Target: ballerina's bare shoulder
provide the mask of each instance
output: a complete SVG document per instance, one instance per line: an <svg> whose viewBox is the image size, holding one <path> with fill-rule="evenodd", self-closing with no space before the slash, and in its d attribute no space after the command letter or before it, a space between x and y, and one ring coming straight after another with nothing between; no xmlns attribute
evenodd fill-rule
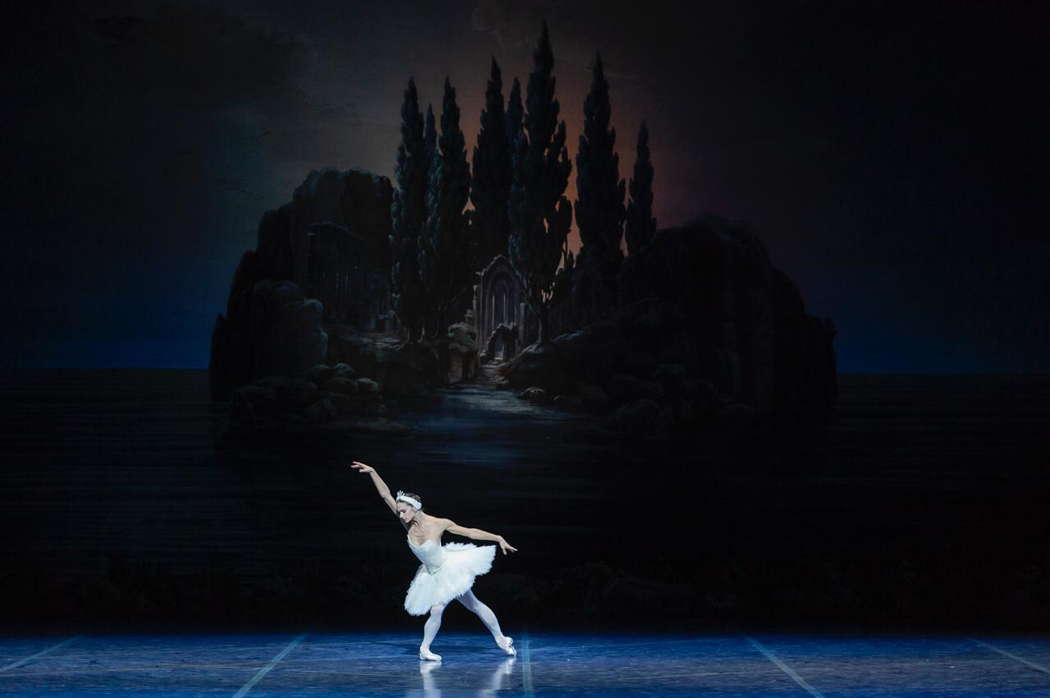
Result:
<svg viewBox="0 0 1050 698"><path fill-rule="evenodd" d="M437 544L441 543L441 536L447 526L445 522L449 520L436 517L426 517L421 525L413 526L405 525L408 539L411 544L418 546L424 545L429 540L434 540Z"/></svg>

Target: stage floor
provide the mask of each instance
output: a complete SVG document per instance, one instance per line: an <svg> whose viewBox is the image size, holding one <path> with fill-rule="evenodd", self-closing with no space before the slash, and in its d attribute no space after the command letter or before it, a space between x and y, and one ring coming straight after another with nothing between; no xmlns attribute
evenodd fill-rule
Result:
<svg viewBox="0 0 1050 698"><path fill-rule="evenodd" d="M443 656L440 662L418 660L419 633L344 633L308 632L235 634L86 634L62 636L8 636L0 640L0 695L9 696L191 696L473 696L494 694L536 696L1001 696L1050 696L1050 636L992 635L954 636L741 633L737 634L600 634L533 632L514 633L517 657L506 657L485 633L440 632L431 650Z"/></svg>

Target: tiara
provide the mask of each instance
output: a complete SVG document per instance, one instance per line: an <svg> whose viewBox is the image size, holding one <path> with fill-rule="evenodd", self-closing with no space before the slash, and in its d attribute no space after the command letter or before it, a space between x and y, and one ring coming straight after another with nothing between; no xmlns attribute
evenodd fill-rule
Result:
<svg viewBox="0 0 1050 698"><path fill-rule="evenodd" d="M412 505L417 509L421 509L422 507L421 502L399 490L396 497L396 501L404 501Z"/></svg>

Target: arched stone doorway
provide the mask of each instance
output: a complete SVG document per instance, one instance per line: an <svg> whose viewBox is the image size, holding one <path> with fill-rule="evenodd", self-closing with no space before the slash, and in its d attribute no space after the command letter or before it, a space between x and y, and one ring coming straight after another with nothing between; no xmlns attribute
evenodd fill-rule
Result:
<svg viewBox="0 0 1050 698"><path fill-rule="evenodd" d="M484 347L492 346L491 359L502 361L510 359L522 345L522 331L525 307L522 297L522 283L514 267L504 255L497 255L478 273L479 279L475 289L475 314L478 324L478 338ZM493 340L493 333L502 327L496 336ZM512 331L508 337L508 328Z"/></svg>

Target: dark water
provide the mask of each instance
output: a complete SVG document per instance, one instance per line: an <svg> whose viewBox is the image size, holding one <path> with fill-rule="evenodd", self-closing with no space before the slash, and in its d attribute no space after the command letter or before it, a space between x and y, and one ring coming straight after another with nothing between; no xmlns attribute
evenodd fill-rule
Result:
<svg viewBox="0 0 1050 698"><path fill-rule="evenodd" d="M49 369L7 373L0 380L4 461L0 498L5 574L25 585L29 569L54 589L25 603L49 603L75 589L85 609L98 604L100 578L112 600L101 614L125 608L136 584L143 608L159 617L179 604L159 601L149 585L183 578L223 587L206 592L217 598L299 593L290 588L308 578L340 579L347 598L374 580L408 579L417 564L404 542L404 530L382 503L368 477L348 468L351 459L373 464L391 488L420 492L429 512L505 536L520 551L497 559L491 581L527 580L540 597L574 568L597 562L637 580L692 589L712 608L791 616L790 608L818 609L823 617L850 616L878 608L925 619L922 608L938 609L937 619L972 617L987 620L1046 617L1050 484L1050 376L840 376L840 411L825 438L795 438L789 448L769 430L713 431L674 441L616 438L592 432L586 419L522 402L509 393L469 387L444 391L431 401L392 405L394 417L414 428L408 436L351 433L230 439L226 434L226 406L208 401L206 371ZM998 596L979 613L970 602L984 593ZM904 589L911 595L903 606L888 598ZM400 586L382 591L395 608Z"/></svg>

